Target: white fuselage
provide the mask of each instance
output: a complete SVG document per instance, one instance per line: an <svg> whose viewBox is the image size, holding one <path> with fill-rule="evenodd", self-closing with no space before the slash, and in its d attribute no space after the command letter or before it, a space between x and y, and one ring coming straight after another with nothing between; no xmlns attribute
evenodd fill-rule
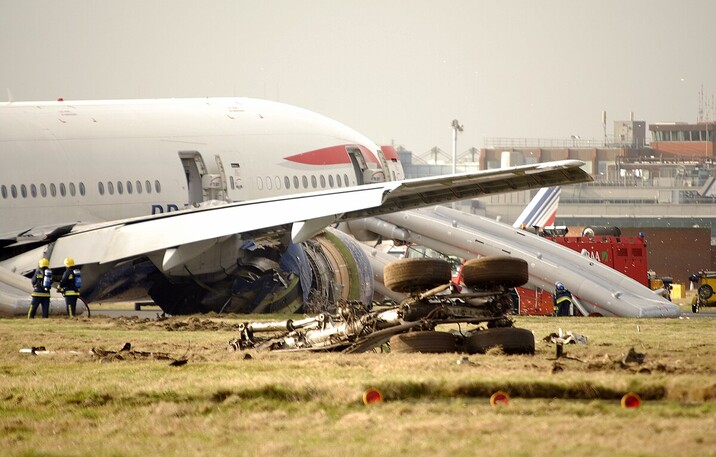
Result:
<svg viewBox="0 0 716 457"><path fill-rule="evenodd" d="M315 113L279 103L243 98L208 99L13 103L0 106L0 157L5 165L0 170L0 235L25 230L31 227L106 221L177 210L209 200L242 201L288 194L352 186L373 181L403 179L402 170L396 160L386 159L378 146L348 127Z"/></svg>

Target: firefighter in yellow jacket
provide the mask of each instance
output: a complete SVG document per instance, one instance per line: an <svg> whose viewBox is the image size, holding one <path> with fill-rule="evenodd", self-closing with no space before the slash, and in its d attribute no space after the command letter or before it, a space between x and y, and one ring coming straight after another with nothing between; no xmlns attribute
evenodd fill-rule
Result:
<svg viewBox="0 0 716 457"><path fill-rule="evenodd" d="M81 282L81 272L75 265L74 259L69 257L64 260L64 263L66 270L63 275L58 286L58 290L62 293L65 298L67 312L70 317L74 317L76 314L76 306L77 300L80 294Z"/></svg>
<svg viewBox="0 0 716 457"><path fill-rule="evenodd" d="M49 259L43 258L38 261L38 267L35 271L32 280L33 289L30 309L28 313L28 318L34 319L38 306L42 305L42 318L49 318L50 298L50 290L52 282L52 272L49 267Z"/></svg>

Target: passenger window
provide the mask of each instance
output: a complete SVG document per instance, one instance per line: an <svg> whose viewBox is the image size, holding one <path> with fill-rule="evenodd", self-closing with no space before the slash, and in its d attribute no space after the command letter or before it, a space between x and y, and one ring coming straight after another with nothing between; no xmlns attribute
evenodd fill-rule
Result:
<svg viewBox="0 0 716 457"><path fill-rule="evenodd" d="M130 194L134 193L133 192L132 184L131 181L127 181L126 184L127 193Z"/></svg>
<svg viewBox="0 0 716 457"><path fill-rule="evenodd" d="M109 195L113 195L114 193L114 186L112 182L110 181L109 181L107 186Z"/></svg>
<svg viewBox="0 0 716 457"><path fill-rule="evenodd" d="M142 193L142 186L141 181L138 180L135 182L137 193L140 194Z"/></svg>
<svg viewBox="0 0 716 457"><path fill-rule="evenodd" d="M338 187L342 187L342 181L341 176L337 174L336 176L336 180L337 180Z"/></svg>
<svg viewBox="0 0 716 457"><path fill-rule="evenodd" d="M67 196L66 195L66 187L64 183L60 183L60 195L63 197Z"/></svg>
<svg viewBox="0 0 716 457"><path fill-rule="evenodd" d="M261 177L257 177L257 186L258 190L263 190L263 179Z"/></svg>
<svg viewBox="0 0 716 457"><path fill-rule="evenodd" d="M17 198L18 195L16 186L15 185L11 185L11 193L13 198Z"/></svg>
<svg viewBox="0 0 716 457"><path fill-rule="evenodd" d="M344 182L346 187L348 187L350 186L350 182L347 174L344 174Z"/></svg>
<svg viewBox="0 0 716 457"><path fill-rule="evenodd" d="M274 182L276 189L281 189L281 181L279 177L277 175L274 179Z"/></svg>
<svg viewBox="0 0 716 457"><path fill-rule="evenodd" d="M308 180L306 176L303 176L302 179L302 184L304 189L307 189L308 187Z"/></svg>
<svg viewBox="0 0 716 457"><path fill-rule="evenodd" d="M51 183L50 186L50 193L52 197L56 197L57 193L57 189L55 184L53 183Z"/></svg>
<svg viewBox="0 0 716 457"><path fill-rule="evenodd" d="M86 192L85 186L83 182L80 182L79 185L79 191L81 196L85 196Z"/></svg>
<svg viewBox="0 0 716 457"><path fill-rule="evenodd" d="M149 180L146 180L145 183L145 187L148 194L151 194L152 190L151 184Z"/></svg>
<svg viewBox="0 0 716 457"><path fill-rule="evenodd" d="M23 184L22 183L20 190L21 188L21 194L23 198L26 198L27 196L27 189L25 185Z"/></svg>
<svg viewBox="0 0 716 457"><path fill-rule="evenodd" d="M294 188L299 189L299 178L297 176L293 176L293 180Z"/></svg>
<svg viewBox="0 0 716 457"><path fill-rule="evenodd" d="M311 178L311 183L313 189L317 188L317 180L315 175L312 175Z"/></svg>
<svg viewBox="0 0 716 457"><path fill-rule="evenodd" d="M334 187L334 180L333 175L329 175L329 187L332 188Z"/></svg>
<svg viewBox="0 0 716 457"><path fill-rule="evenodd" d="M121 181L118 181L117 184L117 190L118 194L123 194L123 185Z"/></svg>
<svg viewBox="0 0 716 457"><path fill-rule="evenodd" d="M47 188L45 184L44 183L40 185L40 192L42 197L45 198L47 197Z"/></svg>
<svg viewBox="0 0 716 457"><path fill-rule="evenodd" d="M232 190L235 190L235 186L234 177L232 176L231 175L229 180L230 182L230 186Z"/></svg>
<svg viewBox="0 0 716 457"><path fill-rule="evenodd" d="M159 181L157 180L155 180L155 187L156 193L161 193L161 186Z"/></svg>
<svg viewBox="0 0 716 457"><path fill-rule="evenodd" d="M322 175L321 174L320 179L321 188L325 188L326 186L326 180L324 175Z"/></svg>
<svg viewBox="0 0 716 457"><path fill-rule="evenodd" d="M76 187L74 183L72 182L70 182L69 185L69 189L70 195L74 197L76 194Z"/></svg>
<svg viewBox="0 0 716 457"><path fill-rule="evenodd" d="M0 188L0 190L2 194L3 199L6 199L8 195L7 188L5 185L2 185Z"/></svg>
<svg viewBox="0 0 716 457"><path fill-rule="evenodd" d="M36 198L37 196L37 188L35 184L32 184L30 187L30 191L33 198Z"/></svg>
<svg viewBox="0 0 716 457"><path fill-rule="evenodd" d="M104 191L104 186L103 182L99 182L98 185L98 190L100 195L104 195L105 189Z"/></svg>
<svg viewBox="0 0 716 457"><path fill-rule="evenodd" d="M268 190L271 190L272 188L272 181L270 177L268 175L266 178L266 186Z"/></svg>
<svg viewBox="0 0 716 457"><path fill-rule="evenodd" d="M284 178L284 185L286 189L290 189L291 185L290 179L286 176Z"/></svg>

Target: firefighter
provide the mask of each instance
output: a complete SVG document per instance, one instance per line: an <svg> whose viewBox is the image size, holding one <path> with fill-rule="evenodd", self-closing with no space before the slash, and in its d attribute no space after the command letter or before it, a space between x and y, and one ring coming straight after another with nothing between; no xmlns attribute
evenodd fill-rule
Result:
<svg viewBox="0 0 716 457"><path fill-rule="evenodd" d="M28 313L28 318L34 319L38 306L42 305L42 318L49 318L50 296L50 291L52 280L52 272L49 266L49 259L43 258L38 261L38 267L35 271L32 280L33 291L32 293L31 306Z"/></svg>
<svg viewBox="0 0 716 457"><path fill-rule="evenodd" d="M560 281L555 284L555 291L553 296L554 308L554 314L557 316L571 316L572 299L572 295L570 291L566 289Z"/></svg>
<svg viewBox="0 0 716 457"><path fill-rule="evenodd" d="M76 306L77 300L80 294L81 282L81 273L79 269L75 267L74 259L69 257L64 260L64 263L66 270L63 275L58 286L58 290L62 293L65 298L67 312L70 317L74 317L76 313Z"/></svg>

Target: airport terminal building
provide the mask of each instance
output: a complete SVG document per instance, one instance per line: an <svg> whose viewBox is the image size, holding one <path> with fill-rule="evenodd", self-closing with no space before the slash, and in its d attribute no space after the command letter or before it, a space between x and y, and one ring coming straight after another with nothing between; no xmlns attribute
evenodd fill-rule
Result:
<svg viewBox="0 0 716 457"><path fill-rule="evenodd" d="M594 178L594 182L562 187L557 218L557 224L575 227L610 225L619 227L625 235L643 232L651 242L651 258L655 262L662 258L660 273L684 279L689 270L697 271L716 268L712 245L716 245L716 122L650 124L647 129L645 121L614 121L614 134L599 141L574 138L560 140L511 138L488 138L481 150L470 149L458 156L458 171L464 171L569 159L584 160L586 169ZM537 191L524 191L481 198L464 204L463 210L512 223ZM451 172L451 164L421 163L408 152L399 150L407 178ZM676 265L675 251L683 261ZM670 268L687 271L662 271ZM652 138L647 141L647 130Z"/></svg>

